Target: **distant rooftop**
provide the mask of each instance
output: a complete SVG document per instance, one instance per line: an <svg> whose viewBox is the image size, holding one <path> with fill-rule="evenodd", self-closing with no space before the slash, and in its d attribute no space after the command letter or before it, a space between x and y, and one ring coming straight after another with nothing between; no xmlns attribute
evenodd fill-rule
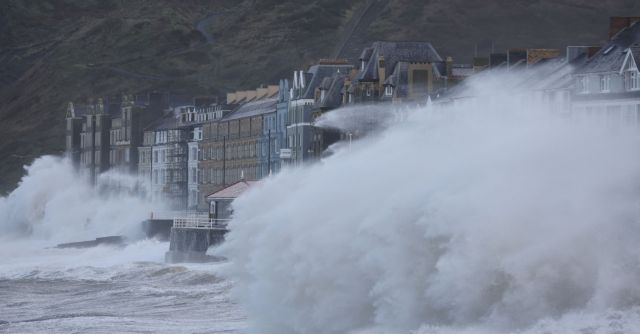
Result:
<svg viewBox="0 0 640 334"><path fill-rule="evenodd" d="M224 188L207 196L208 200L233 199L237 198L243 193L253 186L259 183L261 181L253 181L241 180Z"/></svg>

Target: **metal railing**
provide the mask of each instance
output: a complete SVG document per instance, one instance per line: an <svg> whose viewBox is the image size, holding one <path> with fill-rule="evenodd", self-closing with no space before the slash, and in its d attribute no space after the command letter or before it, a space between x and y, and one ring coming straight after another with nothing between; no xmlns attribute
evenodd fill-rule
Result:
<svg viewBox="0 0 640 334"><path fill-rule="evenodd" d="M177 210L175 211L154 211L150 212L150 219L172 219L176 217L197 218L208 218L209 214L207 212L193 211Z"/></svg>
<svg viewBox="0 0 640 334"><path fill-rule="evenodd" d="M229 219L214 219L198 217L175 217L173 221L173 228L183 228L196 229L219 230L226 230Z"/></svg>

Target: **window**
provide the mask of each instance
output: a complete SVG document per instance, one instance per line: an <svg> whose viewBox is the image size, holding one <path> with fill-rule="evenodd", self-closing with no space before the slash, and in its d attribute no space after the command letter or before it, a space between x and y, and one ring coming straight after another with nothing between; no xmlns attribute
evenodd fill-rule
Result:
<svg viewBox="0 0 640 334"><path fill-rule="evenodd" d="M385 86L385 95L388 96L392 96L393 94L393 90L392 86L388 85L389 86Z"/></svg>
<svg viewBox="0 0 640 334"><path fill-rule="evenodd" d="M371 88L372 87L368 86L366 88L366 96L371 96L372 94Z"/></svg>
<svg viewBox="0 0 640 334"><path fill-rule="evenodd" d="M153 151L153 162L156 163L158 162L158 151Z"/></svg>
<svg viewBox="0 0 640 334"><path fill-rule="evenodd" d="M600 91L603 92L609 92L610 90L610 82L611 76L607 74L603 75L600 75Z"/></svg>
<svg viewBox="0 0 640 334"><path fill-rule="evenodd" d="M627 90L636 90L640 89L640 72L639 74L637 70L629 70L626 74Z"/></svg>
<svg viewBox="0 0 640 334"><path fill-rule="evenodd" d="M577 80L577 84L578 92L583 94L588 93L588 77L586 76L579 76Z"/></svg>

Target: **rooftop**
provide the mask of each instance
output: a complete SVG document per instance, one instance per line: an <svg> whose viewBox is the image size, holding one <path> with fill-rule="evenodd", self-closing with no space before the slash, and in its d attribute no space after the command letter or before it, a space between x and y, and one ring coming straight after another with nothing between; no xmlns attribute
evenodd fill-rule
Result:
<svg viewBox="0 0 640 334"><path fill-rule="evenodd" d="M267 113L275 112L277 104L278 98L276 97L267 98L258 100L245 103L241 105L235 110L223 118L222 119L223 121L228 120L232 120L247 117L251 117Z"/></svg>
<svg viewBox="0 0 640 334"><path fill-rule="evenodd" d="M238 197L247 190L253 186L259 183L261 181L253 181L241 180L224 188L207 196L207 200L228 199L234 199Z"/></svg>
<svg viewBox="0 0 640 334"><path fill-rule="evenodd" d="M619 71L625 58L627 49L635 44L640 43L640 22L637 22L629 27L625 28L618 33L581 67L577 69L576 73L593 73L612 72Z"/></svg>
<svg viewBox="0 0 640 334"><path fill-rule="evenodd" d="M395 69L397 62L427 62L431 63L443 61L431 43L427 42L395 42L379 41L373 43L371 48L367 48L363 53L361 60L365 62L364 67L357 78L362 81L378 80L378 57L384 57L385 68ZM370 53L368 49L371 49Z"/></svg>

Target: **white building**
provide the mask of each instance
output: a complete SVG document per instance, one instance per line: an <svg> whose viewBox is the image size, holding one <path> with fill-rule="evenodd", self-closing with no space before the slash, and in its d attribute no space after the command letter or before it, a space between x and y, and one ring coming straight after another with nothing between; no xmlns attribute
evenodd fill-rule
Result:
<svg viewBox="0 0 640 334"><path fill-rule="evenodd" d="M198 186L199 182L199 163L198 163L200 154L199 147L199 142L203 139L202 125L194 126L192 139L188 143L188 150L189 154L188 159L188 201L187 205L189 210L196 210L198 205L200 195Z"/></svg>

